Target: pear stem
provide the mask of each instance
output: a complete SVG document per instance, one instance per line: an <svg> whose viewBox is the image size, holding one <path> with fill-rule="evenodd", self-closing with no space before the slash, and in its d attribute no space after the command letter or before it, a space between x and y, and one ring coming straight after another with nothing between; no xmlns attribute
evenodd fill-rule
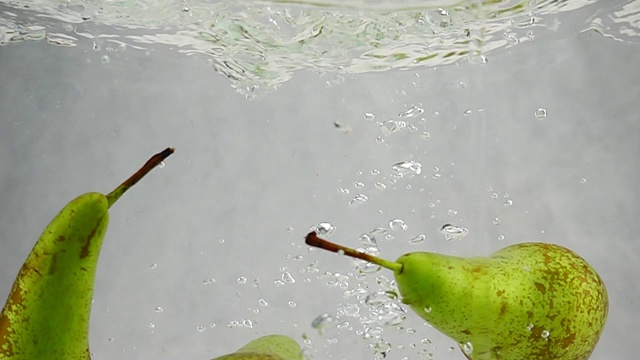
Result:
<svg viewBox="0 0 640 360"><path fill-rule="evenodd" d="M397 262L386 260L360 251L327 241L318 237L315 231L311 231L305 238L305 243L310 246L345 255L372 263L388 269L394 271L394 273L402 273L403 265Z"/></svg>
<svg viewBox="0 0 640 360"><path fill-rule="evenodd" d="M169 156L174 153L175 149L170 147L152 156L139 170L106 196L110 207L130 188L145 176L154 168L162 163Z"/></svg>

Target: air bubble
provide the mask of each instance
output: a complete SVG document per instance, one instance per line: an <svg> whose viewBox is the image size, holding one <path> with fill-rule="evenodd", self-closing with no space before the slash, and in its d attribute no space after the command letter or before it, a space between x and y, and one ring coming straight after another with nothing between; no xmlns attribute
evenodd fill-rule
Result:
<svg viewBox="0 0 640 360"><path fill-rule="evenodd" d="M398 231L403 231L407 230L408 227L405 222L401 219L394 219L390 221L389 222L389 227L391 230Z"/></svg>
<svg viewBox="0 0 640 360"><path fill-rule="evenodd" d="M335 231L335 227L330 223L326 222L321 222L323 223L320 223L315 227L318 234L321 235L330 235Z"/></svg>
<svg viewBox="0 0 640 360"><path fill-rule="evenodd" d="M158 306L159 307L157 307L153 310L157 313L160 313L164 311L164 309L163 308Z"/></svg>
<svg viewBox="0 0 640 360"><path fill-rule="evenodd" d="M239 277L237 280L238 283L241 284L246 284L247 280L246 277Z"/></svg>
<svg viewBox="0 0 640 360"><path fill-rule="evenodd" d="M429 140L430 138L430 133L428 132L423 132L420 134L420 138L424 140Z"/></svg>
<svg viewBox="0 0 640 360"><path fill-rule="evenodd" d="M504 206L505 207L510 207L513 203L513 201L509 199L510 200L505 201Z"/></svg>
<svg viewBox="0 0 640 360"><path fill-rule="evenodd" d="M473 352L473 346L471 342L467 342L463 345L462 349L465 354L470 356Z"/></svg>
<svg viewBox="0 0 640 360"><path fill-rule="evenodd" d="M381 124L381 131L382 131L384 135L390 135L390 134L402 131L406 126L407 125L405 121L388 120Z"/></svg>
<svg viewBox="0 0 640 360"><path fill-rule="evenodd" d="M208 279L203 280L203 285L210 285L216 282L216 280L212 278L208 278Z"/></svg>
<svg viewBox="0 0 640 360"><path fill-rule="evenodd" d="M432 308L430 307L426 307L423 309L425 313L430 313L432 310Z"/></svg>
<svg viewBox="0 0 640 360"><path fill-rule="evenodd" d="M295 279L293 277L289 272L284 272L282 275L282 279L285 283L289 283L291 284L295 283Z"/></svg>
<svg viewBox="0 0 640 360"><path fill-rule="evenodd" d="M293 301L289 301L288 303L289 307L294 308L298 305Z"/></svg>
<svg viewBox="0 0 640 360"><path fill-rule="evenodd" d="M415 245L416 244L421 244L426 238L427 237L423 234L420 234L416 236L409 240L409 244Z"/></svg>
<svg viewBox="0 0 640 360"><path fill-rule="evenodd" d="M537 119L544 119L547 115L547 110L543 108L538 108L535 112L534 114Z"/></svg>
<svg viewBox="0 0 640 360"><path fill-rule="evenodd" d="M366 246L377 246L377 242L374 236L365 233L360 235L359 239L362 244Z"/></svg>
<svg viewBox="0 0 640 360"><path fill-rule="evenodd" d="M199 333L203 333L206 329L206 327L201 325L197 327L197 330Z"/></svg>
<svg viewBox="0 0 640 360"><path fill-rule="evenodd" d="M543 330L541 334L542 338L546 339L550 336L550 332L547 330Z"/></svg>
<svg viewBox="0 0 640 360"><path fill-rule="evenodd" d="M527 331L531 331L533 328L534 326L531 322L527 327Z"/></svg>
<svg viewBox="0 0 640 360"><path fill-rule="evenodd" d="M495 225L499 225L501 221L498 217L497 217L493 219L493 224Z"/></svg>
<svg viewBox="0 0 640 360"><path fill-rule="evenodd" d="M398 114L398 117L403 118L407 118L417 116L423 113L424 109L420 107L416 106L411 106Z"/></svg>
<svg viewBox="0 0 640 360"><path fill-rule="evenodd" d="M376 116L372 113L365 113L364 115L364 119L367 120L373 120L375 117Z"/></svg>
<svg viewBox="0 0 640 360"><path fill-rule="evenodd" d="M104 64L109 64L111 60L109 56L107 55L103 55L101 58L101 63Z"/></svg>
<svg viewBox="0 0 640 360"><path fill-rule="evenodd" d="M449 27L451 24L451 19L448 12L443 9L438 9L434 11L427 11L425 15L425 20L433 26L443 29Z"/></svg>
<svg viewBox="0 0 640 360"><path fill-rule="evenodd" d="M368 199L368 197L366 195L362 194L357 194L351 201L350 199L349 205L352 206L364 204Z"/></svg>
<svg viewBox="0 0 640 360"><path fill-rule="evenodd" d="M244 321L243 319L242 326L243 326L247 328L253 328L253 324L251 320L249 319L245 319Z"/></svg>
<svg viewBox="0 0 640 360"><path fill-rule="evenodd" d="M312 322L311 325L313 328L318 330L321 335L322 335L323 331L329 327L334 326L336 321L331 315L327 313L323 313L315 318Z"/></svg>
<svg viewBox="0 0 640 360"><path fill-rule="evenodd" d="M460 239L468 234L468 229L450 224L446 224L442 226L441 231L445 236L446 240L450 241L454 239Z"/></svg>
<svg viewBox="0 0 640 360"><path fill-rule="evenodd" d="M374 185L375 188L381 191L385 190L386 189L386 185L380 182L376 182Z"/></svg>
<svg viewBox="0 0 640 360"><path fill-rule="evenodd" d="M263 307L267 307L268 306L268 302L264 299L262 298L258 300L259 305Z"/></svg>
<svg viewBox="0 0 640 360"><path fill-rule="evenodd" d="M412 161L402 161L392 165L392 168L395 172L397 176L402 177L406 175L411 175L409 176L417 175L421 174L421 168L422 164L418 162Z"/></svg>

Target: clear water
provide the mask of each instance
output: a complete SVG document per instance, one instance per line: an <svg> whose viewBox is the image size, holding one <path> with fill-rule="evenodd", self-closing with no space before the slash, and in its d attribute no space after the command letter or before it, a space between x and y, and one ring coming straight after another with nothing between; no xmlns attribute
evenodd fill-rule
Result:
<svg viewBox="0 0 640 360"><path fill-rule="evenodd" d="M458 346L431 328L400 303L391 273L335 255L307 249L302 238L313 227L330 239L392 259L405 252L426 250L465 256L486 255L506 245L524 241L558 242L582 254L603 276L611 297L609 322L592 359L630 359L640 352L636 339L640 289L635 283L640 266L639 211L640 95L640 1L312 1L0 1L0 270L0 299L7 295L15 274L43 227L63 204L80 193L92 190L109 191L151 154L169 145L178 152L115 205L98 270L90 340L95 359L207 359L231 351L263 333L284 333L299 341L313 359L464 359Z"/></svg>

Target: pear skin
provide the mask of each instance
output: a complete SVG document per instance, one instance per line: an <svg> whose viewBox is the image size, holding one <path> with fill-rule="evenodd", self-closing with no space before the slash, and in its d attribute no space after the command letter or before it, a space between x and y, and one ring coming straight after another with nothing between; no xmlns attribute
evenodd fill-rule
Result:
<svg viewBox="0 0 640 360"><path fill-rule="evenodd" d="M150 159L140 170L107 195L95 192L87 193L79 196L67 204L54 218L45 229L25 261L17 276L5 305L0 314L0 359L26 360L37 359L61 359L90 360L89 343L89 322L95 275L100 251L108 223L108 209L132 186L174 151L171 147Z"/></svg>
<svg viewBox="0 0 640 360"><path fill-rule="evenodd" d="M306 244L372 262L392 270L404 303L410 306L413 311L437 329L457 342L468 359L477 360L587 360L598 342L606 321L608 310L608 297L606 288L599 275L582 257L562 246L544 243L522 243L506 247L487 257L464 258L425 252L404 254L395 262L382 259L320 239L313 231L307 237Z"/></svg>
<svg viewBox="0 0 640 360"><path fill-rule="evenodd" d="M234 353L218 357L212 360L302 360L302 352L298 343L289 337L282 335L267 335L254 340L245 345Z"/></svg>

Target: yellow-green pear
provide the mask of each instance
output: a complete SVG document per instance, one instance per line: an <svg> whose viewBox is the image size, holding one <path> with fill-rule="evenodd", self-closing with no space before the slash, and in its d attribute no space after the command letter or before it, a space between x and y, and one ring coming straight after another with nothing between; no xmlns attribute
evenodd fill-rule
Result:
<svg viewBox="0 0 640 360"><path fill-rule="evenodd" d="M288 336L280 335L267 335L254 340L250 342L232 354L224 355L212 360L302 360L303 356L299 344Z"/></svg>
<svg viewBox="0 0 640 360"><path fill-rule="evenodd" d="M386 260L320 239L313 231L305 237L308 245L343 254L370 262L393 271L403 302L434 327L457 342L467 358L474 360L587 360L595 348L606 321L608 310L608 295L604 284L598 274L582 257L562 246L544 243L521 243L506 247L487 257L464 258L427 252L416 252L403 255L395 262Z"/></svg>
<svg viewBox="0 0 640 360"><path fill-rule="evenodd" d="M126 191L166 158L174 152L171 147L154 156L138 171L109 194L90 192L79 196L67 204L54 218L45 229L25 261L17 276L7 300L0 314L0 360L42 360L47 359L90 360L89 341L89 321L96 268L101 247L108 224L108 210Z"/></svg>

